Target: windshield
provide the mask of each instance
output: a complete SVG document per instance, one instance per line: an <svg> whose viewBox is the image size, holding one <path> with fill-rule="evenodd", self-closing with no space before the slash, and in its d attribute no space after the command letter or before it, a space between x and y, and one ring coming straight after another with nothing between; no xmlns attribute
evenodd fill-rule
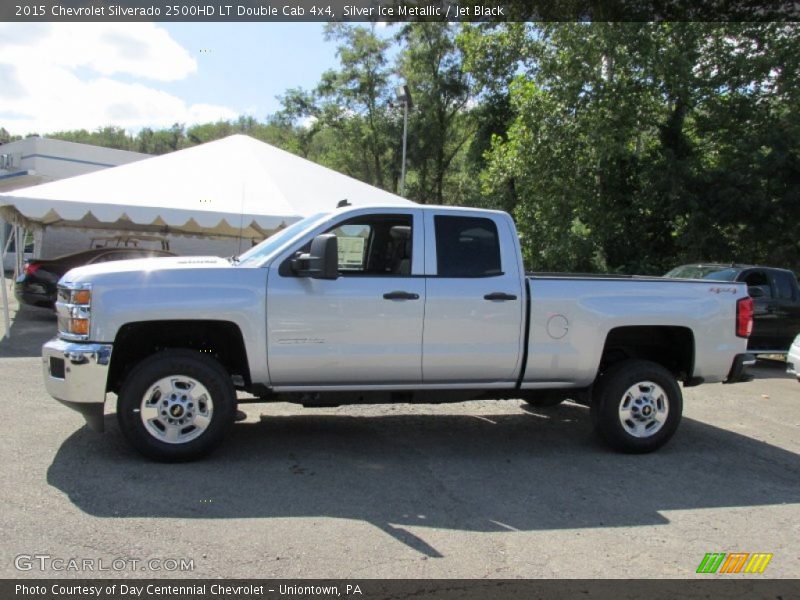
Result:
<svg viewBox="0 0 800 600"><path fill-rule="evenodd" d="M736 268L728 267L717 265L706 266L698 265L685 265L676 268L668 272L664 277L675 278L702 279L720 281L734 281L740 270Z"/></svg>
<svg viewBox="0 0 800 600"><path fill-rule="evenodd" d="M325 213L318 213L297 222L277 232L249 250L244 253L234 262L239 265L259 263L265 258L277 250L285 243L327 214Z"/></svg>

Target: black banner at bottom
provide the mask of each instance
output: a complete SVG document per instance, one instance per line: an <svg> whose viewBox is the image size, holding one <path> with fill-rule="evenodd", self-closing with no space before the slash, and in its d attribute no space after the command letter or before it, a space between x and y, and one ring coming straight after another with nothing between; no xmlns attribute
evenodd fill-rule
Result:
<svg viewBox="0 0 800 600"><path fill-rule="evenodd" d="M184 579L140 580L84 579L0 580L0 596L3 600L18 599L41 600L113 600L135 598L150 600L251 600L260 599L303 600L332 600L336 598L351 600L415 599L436 600L475 600L488 598L529 600L571 598L591 600L676 599L686 600L697 599L787 600L800 597L800 580L720 579L709 580L508 580L500 579L478 580L345 580L270 580Z"/></svg>

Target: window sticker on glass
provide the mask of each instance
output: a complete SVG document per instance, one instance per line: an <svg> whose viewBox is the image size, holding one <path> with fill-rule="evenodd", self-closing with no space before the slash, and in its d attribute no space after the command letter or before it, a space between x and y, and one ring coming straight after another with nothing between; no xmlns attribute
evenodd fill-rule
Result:
<svg viewBox="0 0 800 600"><path fill-rule="evenodd" d="M339 268L343 270L359 270L363 269L365 244L366 240L362 237L341 237L337 236L338 248L338 256Z"/></svg>

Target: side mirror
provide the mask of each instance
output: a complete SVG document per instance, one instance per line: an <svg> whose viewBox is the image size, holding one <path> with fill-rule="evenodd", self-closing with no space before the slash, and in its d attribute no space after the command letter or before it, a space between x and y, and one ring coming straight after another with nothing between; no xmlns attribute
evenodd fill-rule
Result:
<svg viewBox="0 0 800 600"><path fill-rule="evenodd" d="M292 270L300 276L318 279L338 279L338 245L336 236L332 234L318 235L313 239L308 253L298 253L291 261Z"/></svg>
<svg viewBox="0 0 800 600"><path fill-rule="evenodd" d="M752 299L758 298L762 298L766 295L764 289L759 286L748 286L748 294Z"/></svg>

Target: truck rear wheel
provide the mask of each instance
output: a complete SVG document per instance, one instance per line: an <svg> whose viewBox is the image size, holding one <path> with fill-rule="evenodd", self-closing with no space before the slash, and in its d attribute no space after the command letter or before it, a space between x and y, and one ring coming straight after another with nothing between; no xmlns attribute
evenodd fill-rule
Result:
<svg viewBox="0 0 800 600"><path fill-rule="evenodd" d="M682 415L682 392L673 374L659 364L644 360L625 360L611 366L598 380L591 406L591 415L595 430L606 443L615 449L630 453L646 453L656 450L667 442L677 430Z"/></svg>
<svg viewBox="0 0 800 600"><path fill-rule="evenodd" d="M194 460L208 453L225 435L234 421L236 410L235 390L229 376L216 360L189 350L166 350L145 359L135 367L126 379L120 391L117 409L118 422L123 433L136 450L154 460L173 462Z"/></svg>

